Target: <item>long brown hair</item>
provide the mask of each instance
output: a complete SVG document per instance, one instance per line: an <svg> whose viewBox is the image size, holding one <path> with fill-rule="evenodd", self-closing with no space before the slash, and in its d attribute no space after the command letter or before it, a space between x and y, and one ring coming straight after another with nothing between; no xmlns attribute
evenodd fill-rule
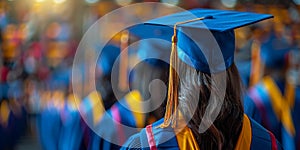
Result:
<svg viewBox="0 0 300 150"><path fill-rule="evenodd" d="M192 130L193 134L197 141L200 149L234 149L241 131L244 109L241 100L241 95L242 89L239 75L235 63L226 70L226 89L224 101L219 114L216 119L210 127L203 133L199 133L199 127L201 122L207 121L203 119L204 114L208 105L212 90L217 90L221 87L213 87L212 81L211 74L205 73L198 71L179 60L179 69L181 76L180 80L178 101L179 103L179 107L182 113L186 120L189 120L187 126ZM214 99L215 101L222 100L217 95ZM197 107L192 111L193 107ZM198 102L197 97L199 100Z"/></svg>

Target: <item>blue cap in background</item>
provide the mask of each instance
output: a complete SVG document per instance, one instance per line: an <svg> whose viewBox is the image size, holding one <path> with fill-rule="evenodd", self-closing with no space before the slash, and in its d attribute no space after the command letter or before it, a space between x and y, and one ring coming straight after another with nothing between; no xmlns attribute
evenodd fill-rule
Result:
<svg viewBox="0 0 300 150"><path fill-rule="evenodd" d="M158 67L169 67L169 62L171 50L172 43L171 42L171 38L173 34L173 29L167 26L156 26L141 24L134 26L129 29L130 34L134 35L140 39L137 49L137 55L139 59L146 62L151 65Z"/></svg>
<svg viewBox="0 0 300 150"><path fill-rule="evenodd" d="M291 45L289 44L288 44L287 40L284 39L280 37L277 37L274 32L272 32L269 39L261 45L261 55L262 61L267 68L280 69L285 66L286 61L286 57L288 53L291 49Z"/></svg>

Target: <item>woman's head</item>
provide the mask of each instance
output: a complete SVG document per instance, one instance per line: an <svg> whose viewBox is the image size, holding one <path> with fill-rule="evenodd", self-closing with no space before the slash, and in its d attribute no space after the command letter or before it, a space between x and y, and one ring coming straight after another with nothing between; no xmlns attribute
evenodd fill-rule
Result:
<svg viewBox="0 0 300 150"><path fill-rule="evenodd" d="M171 43L162 39L167 39L171 37L172 31L170 28L162 27L153 27L149 26L138 26L142 29L146 30L150 30L150 34L144 35L141 37L161 37L155 40L155 38L144 39L131 45L132 47L137 49L137 57L140 61L134 68L131 72L132 77L131 78L132 84L131 88L136 89L140 92L143 97L144 101L150 101L150 105L144 106L146 112L150 112L156 119L162 118L164 114L164 106L166 101L167 85L168 78L169 74L169 64L171 49ZM139 29L138 31L144 32ZM151 27L149 29L146 27ZM141 32L137 34L142 34Z"/></svg>
<svg viewBox="0 0 300 150"><path fill-rule="evenodd" d="M146 109L155 110L150 113L155 116L154 117L158 118L162 118L164 114L164 107L166 96L167 89L166 88L169 73L167 68L165 67L160 67L163 66L168 66L167 62L160 61L160 65L158 66L151 64L150 63L146 61L141 61L134 69L131 88L139 91L143 97L144 100L150 100L151 102L151 106L144 106L149 108ZM155 60L156 64L159 60ZM159 106L161 107L156 107Z"/></svg>

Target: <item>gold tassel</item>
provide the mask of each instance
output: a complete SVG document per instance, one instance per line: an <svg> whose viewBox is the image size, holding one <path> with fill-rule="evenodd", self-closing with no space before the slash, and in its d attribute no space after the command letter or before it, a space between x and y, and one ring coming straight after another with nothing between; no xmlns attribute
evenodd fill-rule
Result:
<svg viewBox="0 0 300 150"><path fill-rule="evenodd" d="M178 101L178 89L179 79L178 75L176 71L178 70L178 59L177 50L177 46L176 27L174 30L174 34L172 38L172 48L170 60L170 67L169 72L170 70L169 77L168 94L168 98L165 115L164 117L164 121L162 125L160 127L164 128L169 126L171 123L173 128L174 126L175 128L177 115Z"/></svg>
<svg viewBox="0 0 300 150"><path fill-rule="evenodd" d="M177 29L177 25L188 23L205 19L211 19L214 17L210 16L206 16L206 17L197 18L190 20L185 21L176 23L174 26L174 33L172 39L172 49L170 59L170 67L169 72L170 70L169 76L168 93L168 97L167 101L166 110L164 118L164 122L159 126L157 127L163 128L167 127L171 125L173 129L177 126L178 106L178 98L179 80L180 82L179 77L176 71L178 71L178 61L177 42L177 37L176 33Z"/></svg>
<svg viewBox="0 0 300 150"><path fill-rule="evenodd" d="M285 93L285 97L287 101L288 105L289 103L290 108L293 108L295 104L295 85L288 80L286 83Z"/></svg>
<svg viewBox="0 0 300 150"><path fill-rule="evenodd" d="M119 82L118 86L119 88L122 92L126 91L126 90L128 86L128 50L127 50L129 39L129 32L126 30L121 33L120 45L121 51L120 61L119 72Z"/></svg>
<svg viewBox="0 0 300 150"><path fill-rule="evenodd" d="M255 85L260 81L261 77L261 73L262 69L261 66L260 49L260 45L257 41L253 41L253 43L251 49L252 53L251 51L251 57L252 61L251 66L250 81L249 85L250 87Z"/></svg>

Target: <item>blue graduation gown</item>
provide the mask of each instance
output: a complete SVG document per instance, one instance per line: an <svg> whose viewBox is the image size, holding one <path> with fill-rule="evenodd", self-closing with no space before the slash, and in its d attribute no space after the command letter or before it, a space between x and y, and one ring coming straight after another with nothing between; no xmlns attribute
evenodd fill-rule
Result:
<svg viewBox="0 0 300 150"><path fill-rule="evenodd" d="M80 145L82 140L83 133L83 129L81 125L81 118L79 113L75 105L75 103L74 101L72 105L70 101L68 101L68 102L64 107L64 108L61 113L62 122L61 133L60 132L59 149L62 150L70 150L68 149L76 150L80 149ZM72 95L68 96L71 97L72 97Z"/></svg>
<svg viewBox="0 0 300 150"><path fill-rule="evenodd" d="M129 149L135 147L131 145L135 140L140 142L141 149L147 150L164 149L171 149L175 150L180 149L199 149L198 145L192 134L191 130L186 127L183 130L176 134L173 128L169 127L165 128L159 128L158 126L163 123L163 118L153 124L149 125L145 128L139 133L133 136L123 145L122 149ZM260 149L267 150L282 149L280 145L277 141L273 134L265 129L257 123L251 119L244 115L244 119L243 128L241 132L235 149L247 149L256 150Z"/></svg>
<svg viewBox="0 0 300 150"><path fill-rule="evenodd" d="M291 112L292 112L292 115L295 127L296 133L295 137L296 149L299 150L300 148L300 118L299 120L300 112L300 87L297 87L296 90L295 95L296 93L295 98L295 102L294 107Z"/></svg>
<svg viewBox="0 0 300 150"><path fill-rule="evenodd" d="M8 109L9 110L3 110L8 112L5 113L8 113L7 120L5 118L1 118L2 116L1 114L0 119L0 149L13 149L20 137L25 133L26 125L26 112L24 107L22 107L17 101L13 102L15 103L13 107L11 101L10 104L6 100ZM4 103L0 102L0 110L1 112L0 113L3 113L1 109L3 109L3 107L1 105L4 105Z"/></svg>
<svg viewBox="0 0 300 150"><path fill-rule="evenodd" d="M55 107L53 106L49 106L49 107L44 109L40 114L37 120L37 124L39 133L40 139L43 149L48 150L54 150L58 149L59 140L61 128L61 121L60 114L59 110Z"/></svg>
<svg viewBox="0 0 300 150"><path fill-rule="evenodd" d="M287 150L291 150L300 149L300 142L299 138L300 134L300 121L299 117L300 111L300 88L296 86L295 93L295 98L293 106L290 107L290 110L292 122L295 128L295 135L290 134L287 129L283 124L282 119L279 119L276 113L276 109L272 103L272 99L269 89L268 91L264 82L261 82L256 85L250 89L244 100L245 113L267 129L273 132L276 137L283 146L283 148ZM278 88L281 89L281 93L283 90L283 85L277 83ZM276 92L273 88L270 92Z"/></svg>
<svg viewBox="0 0 300 150"><path fill-rule="evenodd" d="M97 149L119 149L124 142L132 135L139 131L136 129L129 131L123 128L122 125L134 128L142 128L145 126L145 118L146 118L145 114L133 112L131 110L132 107L137 107L142 110L142 106L137 105L132 102L137 101L142 101L140 93L137 91L132 91L127 94L124 98L115 103L112 107L100 116L99 122L94 123L94 131L90 130L90 138L88 146L88 149L96 150ZM87 121L92 122L98 120L93 117L97 114L92 114L90 109L95 109L91 104L90 100L93 96L88 96L84 101L83 106L88 117L86 117ZM116 139L114 144L110 142L106 140L112 139L112 138ZM105 138L101 137L105 135Z"/></svg>
<svg viewBox="0 0 300 150"><path fill-rule="evenodd" d="M9 107L9 105L6 100L6 102L4 102L0 103L1 109L3 109L1 112L2 113L5 111L5 114L6 112L8 116L5 116L8 118L1 118L4 116L2 116L3 114L1 114L0 131L0 148L7 149L13 149L14 144L15 142L15 138L16 134L15 129L17 129L16 118L16 116L14 115ZM3 106L3 105L7 105L4 107L8 108L4 110Z"/></svg>

